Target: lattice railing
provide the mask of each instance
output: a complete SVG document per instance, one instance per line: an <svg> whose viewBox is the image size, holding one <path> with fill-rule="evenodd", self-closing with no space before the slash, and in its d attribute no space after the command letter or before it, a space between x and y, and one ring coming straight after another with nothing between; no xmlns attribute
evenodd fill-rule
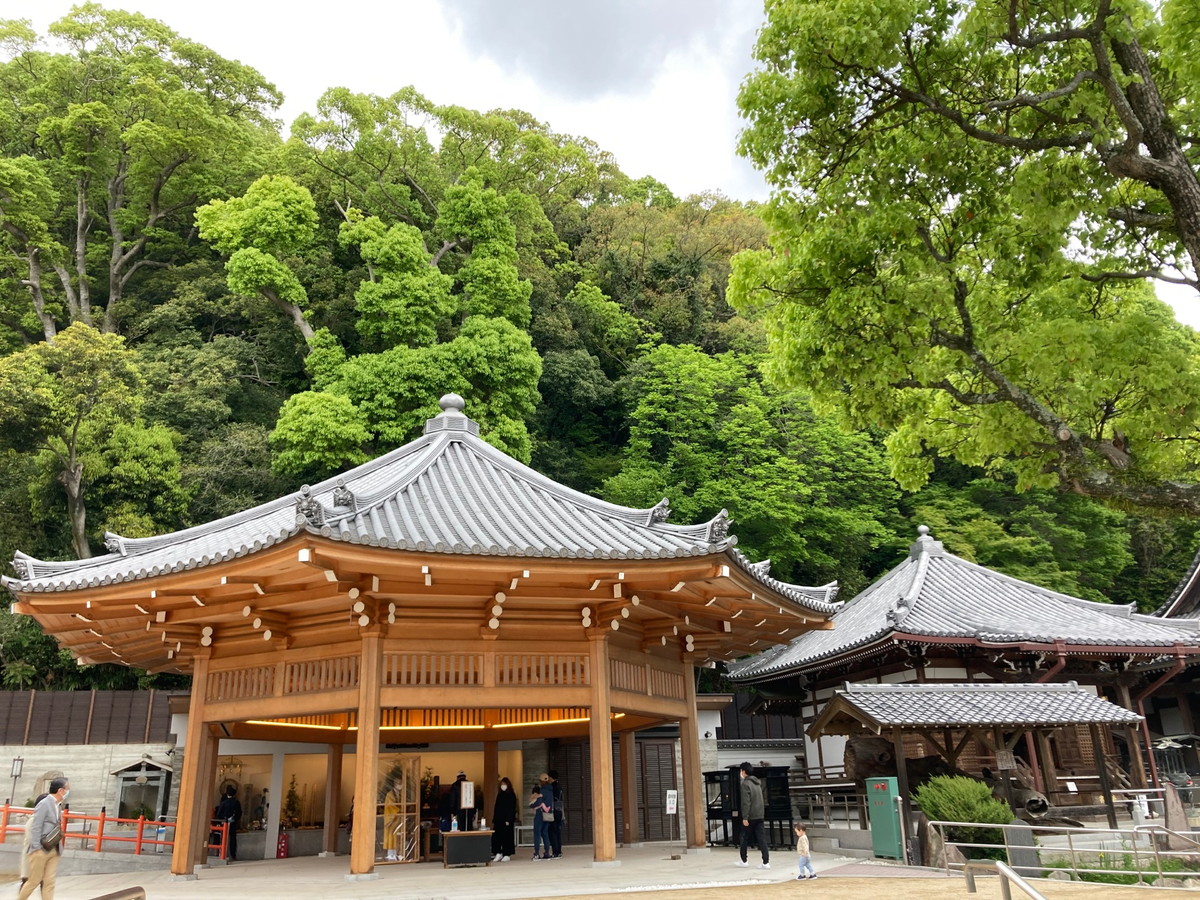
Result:
<svg viewBox="0 0 1200 900"><path fill-rule="evenodd" d="M610 685L612 689L634 692L642 694L647 693L647 667L643 664L637 664L614 658L610 663Z"/></svg>
<svg viewBox="0 0 1200 900"><path fill-rule="evenodd" d="M211 701L235 700L266 697L273 695L276 666L270 665L209 672L207 680L207 689L206 700Z"/></svg>
<svg viewBox="0 0 1200 900"><path fill-rule="evenodd" d="M359 672L359 657L354 654L334 658L292 662L285 664L283 690L283 694L305 693L352 688L358 686Z"/></svg>
<svg viewBox="0 0 1200 900"><path fill-rule="evenodd" d="M590 684L590 661L587 655L575 654L547 655L543 654L496 654L496 684L503 685L585 686Z"/></svg>
<svg viewBox="0 0 1200 900"><path fill-rule="evenodd" d="M483 658L482 654L458 653L384 653L383 684L390 686L469 686L483 684Z"/></svg>
<svg viewBox="0 0 1200 900"><path fill-rule="evenodd" d="M649 671L650 677L650 694L654 696L678 700L685 699L685 681L681 674L651 667Z"/></svg>

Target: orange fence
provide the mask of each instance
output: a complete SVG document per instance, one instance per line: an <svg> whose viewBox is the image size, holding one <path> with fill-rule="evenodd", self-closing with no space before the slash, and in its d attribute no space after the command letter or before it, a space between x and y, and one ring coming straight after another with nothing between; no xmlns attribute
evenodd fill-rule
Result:
<svg viewBox="0 0 1200 900"><path fill-rule="evenodd" d="M119 852L130 850L137 855L147 852L171 853L174 846L175 822L158 821L141 816L135 819L109 816L102 812L96 816L67 810L63 815L63 836L62 847L99 852L104 850ZM0 809L0 841L7 842L12 834L23 840L26 822L34 809L4 804ZM228 851L229 822L212 822L208 846L210 855L225 859ZM147 836L147 831L153 829L153 837ZM133 826L132 834L128 826Z"/></svg>

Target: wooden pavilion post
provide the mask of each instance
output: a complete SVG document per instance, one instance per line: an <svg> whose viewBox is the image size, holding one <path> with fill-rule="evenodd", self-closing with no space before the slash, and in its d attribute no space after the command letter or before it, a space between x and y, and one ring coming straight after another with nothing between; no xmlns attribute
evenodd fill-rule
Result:
<svg viewBox="0 0 1200 900"><path fill-rule="evenodd" d="M622 844L626 847L637 846L640 841L640 812L637 791L637 777L638 763L636 757L636 736L634 731L624 731L619 734L618 743L621 777L622 811Z"/></svg>
<svg viewBox="0 0 1200 900"><path fill-rule="evenodd" d="M499 753L499 745L497 740L484 741L483 748L483 768L482 781L477 789L482 792L484 815L492 828L495 828L494 813L495 800L498 793L499 769L498 757Z"/></svg>
<svg viewBox="0 0 1200 900"><path fill-rule="evenodd" d="M1101 737L1099 726L1095 724L1089 724L1089 730L1092 746L1093 756L1105 802L1109 825L1114 831L1118 828L1110 781L1105 760L1104 748Z"/></svg>
<svg viewBox="0 0 1200 900"><path fill-rule="evenodd" d="M374 863L376 836L376 815L381 716L380 693L382 674L382 632L377 626L365 631L362 638L361 651L355 770L355 811L350 859L350 879L374 877Z"/></svg>
<svg viewBox="0 0 1200 900"><path fill-rule="evenodd" d="M209 731L204 714L210 653L209 648L201 648L195 652L189 707L188 727L185 742L175 840L171 864L172 875L177 878L188 879L194 878L194 866L203 861L210 824L211 806L204 795L207 791L214 760L216 741Z"/></svg>
<svg viewBox="0 0 1200 900"><path fill-rule="evenodd" d="M899 793L902 823L902 833L907 841L910 837L912 818L906 760L903 744L903 733L901 728L895 728L892 732L892 737L897 773L897 789ZM902 850L906 864L912 862L908 857L909 849L906 845Z"/></svg>
<svg viewBox="0 0 1200 900"><path fill-rule="evenodd" d="M700 749L696 708L695 667L690 661L684 661L683 666L685 689L685 703L690 716L679 720L682 757L682 767L687 835L686 846L689 850L706 847L705 820L700 755Z"/></svg>
<svg viewBox="0 0 1200 900"><path fill-rule="evenodd" d="M589 727L593 818L594 863L616 864L616 832L615 799L609 692L610 683L607 635L597 629L589 633L591 696Z"/></svg>
<svg viewBox="0 0 1200 900"><path fill-rule="evenodd" d="M327 756L327 768L324 813L324 822L322 856L336 855L338 848L338 811L340 804L340 795L344 749L342 743L328 745Z"/></svg>
<svg viewBox="0 0 1200 900"><path fill-rule="evenodd" d="M1135 788L1145 789L1150 785L1147 776L1147 766L1140 734L1140 726L1132 725L1125 729L1126 739L1130 754L1129 772L1131 783ZM1120 705L1130 712L1138 712L1134 705L1128 684L1122 683L1117 686L1118 698Z"/></svg>

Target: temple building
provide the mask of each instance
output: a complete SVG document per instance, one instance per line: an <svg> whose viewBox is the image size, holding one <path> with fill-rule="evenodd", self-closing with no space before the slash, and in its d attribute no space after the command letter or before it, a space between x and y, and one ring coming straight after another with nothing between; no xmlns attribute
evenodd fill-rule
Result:
<svg viewBox="0 0 1200 900"><path fill-rule="evenodd" d="M350 803L340 785L346 780L355 803L348 877L371 877L377 861L419 859L427 768L420 755L446 745L479 753L478 788L490 803L499 775L525 771L520 756L548 744L577 746L587 797L580 798L596 863L615 863L617 842L637 843L645 823L634 813L643 759L634 748L637 733L671 723L679 729L682 827L689 847L704 847L705 831L695 685L695 667L734 659L828 626L837 609L836 586L806 587L782 583L737 550L726 513L698 525L671 525L666 500L647 510L613 505L555 483L484 442L457 395L447 395L421 438L335 478L227 518L171 534L137 540L108 534L106 556L52 563L18 554L6 585L17 598L12 611L32 616L83 664L109 662L191 675L172 872L188 878L205 858L209 821L219 779L219 740L304 743L325 756L326 774L320 796L324 851L337 852L337 822Z"/></svg>
<svg viewBox="0 0 1200 900"><path fill-rule="evenodd" d="M852 685L1078 684L1134 715L1103 737L1108 746L1097 747L1087 727L1063 727L1047 735L1024 737L1010 749L1054 805L1078 802L1089 793L1078 786L1095 782L1102 759L1120 757L1122 771L1112 771L1114 782L1143 787L1158 779L1152 748L1161 735L1152 735L1144 716L1155 695L1200 662L1200 621L1137 614L1132 607L1093 602L1052 591L983 567L950 553L922 526L907 558L836 612L833 629L796 636L788 645L770 649L730 666L733 682L756 687L756 708L792 711L809 729L807 778L814 782L841 778L847 758L847 738L813 731L829 703ZM950 754L953 762L977 773L985 766L996 769L995 747L965 739L962 744L931 742L913 733L905 736L904 755L908 759ZM996 696L967 690L961 696Z"/></svg>

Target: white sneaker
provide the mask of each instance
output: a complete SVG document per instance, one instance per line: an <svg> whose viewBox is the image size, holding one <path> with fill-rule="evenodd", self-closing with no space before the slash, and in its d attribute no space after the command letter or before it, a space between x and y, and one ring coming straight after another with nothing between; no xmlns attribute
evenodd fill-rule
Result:
<svg viewBox="0 0 1200 900"><path fill-rule="evenodd" d="M502 854L498 853L496 854L495 854L493 858L493 862L500 862L502 858Z"/></svg>
<svg viewBox="0 0 1200 900"><path fill-rule="evenodd" d="M763 869L770 869L771 867L769 862L767 863L760 863L758 867L758 868Z"/></svg>
<svg viewBox="0 0 1200 900"><path fill-rule="evenodd" d="M510 856L505 855L500 858L501 863L502 862L506 862L510 861Z"/></svg>
<svg viewBox="0 0 1200 900"><path fill-rule="evenodd" d="M749 865L747 861L741 860L735 862L735 865L739 867L746 867Z"/></svg>

